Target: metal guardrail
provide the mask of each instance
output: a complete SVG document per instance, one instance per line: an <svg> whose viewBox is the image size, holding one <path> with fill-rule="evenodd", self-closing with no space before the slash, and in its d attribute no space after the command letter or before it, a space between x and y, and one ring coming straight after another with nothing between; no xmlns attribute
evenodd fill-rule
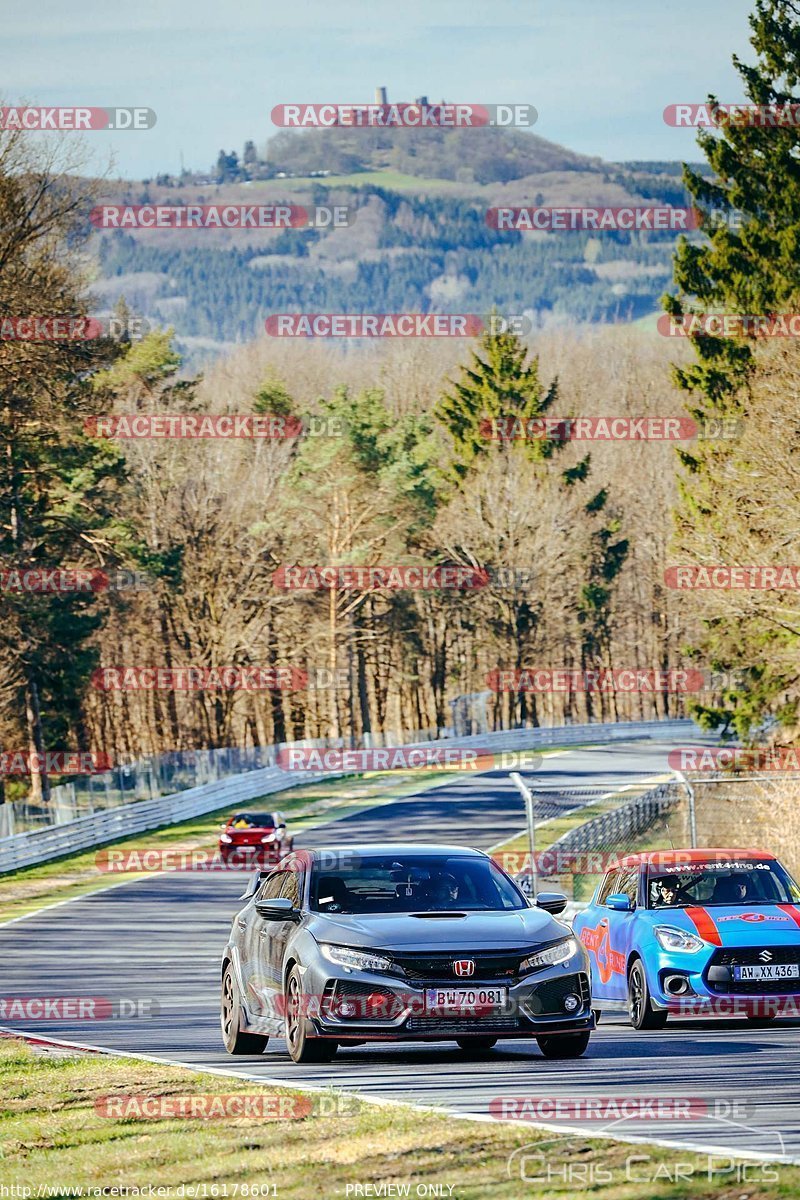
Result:
<svg viewBox="0 0 800 1200"><path fill-rule="evenodd" d="M310 782L341 777L343 772L289 772L275 766L269 766L151 800L144 800L97 812L60 825L49 826L0 839L0 875L123 838L209 813L228 805L232 807ZM543 748L548 746L607 742L660 735L667 736L697 732L691 719L528 728L446 739L448 747L491 748L494 752ZM441 741L409 742L408 747L436 747Z"/></svg>

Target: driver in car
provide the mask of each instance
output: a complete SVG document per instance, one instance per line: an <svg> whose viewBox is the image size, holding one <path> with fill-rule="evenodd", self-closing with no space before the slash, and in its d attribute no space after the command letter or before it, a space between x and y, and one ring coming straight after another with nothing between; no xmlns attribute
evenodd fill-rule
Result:
<svg viewBox="0 0 800 1200"><path fill-rule="evenodd" d="M672 907L682 904L691 903L691 899L680 886L679 878L673 874L657 879L653 885L653 901L656 906L663 906Z"/></svg>
<svg viewBox="0 0 800 1200"><path fill-rule="evenodd" d="M459 893L458 883L454 876L444 871L429 880L425 885L425 896L432 908L448 908L458 899Z"/></svg>

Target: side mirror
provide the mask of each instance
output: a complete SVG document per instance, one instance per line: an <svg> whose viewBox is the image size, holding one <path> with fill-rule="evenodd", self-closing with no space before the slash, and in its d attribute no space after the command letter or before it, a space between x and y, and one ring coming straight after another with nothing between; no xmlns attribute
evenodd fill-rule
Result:
<svg viewBox="0 0 800 1200"><path fill-rule="evenodd" d="M294 920L299 919L300 913L293 905L291 900L287 897L280 897L276 898L257 900L255 907L258 914L268 920Z"/></svg>
<svg viewBox="0 0 800 1200"><path fill-rule="evenodd" d="M605 904L608 908L615 911L629 912L635 908L635 902L626 895L621 893L611 894L606 898Z"/></svg>
<svg viewBox="0 0 800 1200"><path fill-rule="evenodd" d="M540 892L535 898L534 905L554 915L557 915L563 912L567 903L567 898L564 894L556 892Z"/></svg>

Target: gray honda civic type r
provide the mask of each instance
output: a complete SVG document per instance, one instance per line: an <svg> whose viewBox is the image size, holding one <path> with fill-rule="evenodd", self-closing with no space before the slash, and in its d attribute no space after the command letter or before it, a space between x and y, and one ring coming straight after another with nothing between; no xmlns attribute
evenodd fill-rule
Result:
<svg viewBox="0 0 800 1200"><path fill-rule="evenodd" d="M339 1047L367 1042L455 1040L463 1050L478 1053L491 1049L499 1038L534 1037L547 1058L573 1058L585 1053L593 1026L586 952L567 925L555 919L567 903L561 894L546 893L529 902L510 877L481 851L446 845L404 845L387 843L297 851L285 857L273 871L255 873L242 899L248 903L235 915L222 963L222 1031L226 1049L233 1055L260 1054L271 1036L285 1037L291 1058L297 1063L330 1061Z"/></svg>

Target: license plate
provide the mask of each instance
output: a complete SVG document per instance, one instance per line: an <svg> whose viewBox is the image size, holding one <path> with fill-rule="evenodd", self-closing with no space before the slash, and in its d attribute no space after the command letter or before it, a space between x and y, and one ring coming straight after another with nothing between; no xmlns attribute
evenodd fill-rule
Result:
<svg viewBox="0 0 800 1200"><path fill-rule="evenodd" d="M769 965L750 965L733 967L734 981L772 981L784 979L795 979L800 977L800 964L771 964Z"/></svg>
<svg viewBox="0 0 800 1200"><path fill-rule="evenodd" d="M457 1012L469 1016L478 1016L485 1015L498 1009L506 1007L508 1000L508 987L476 987L472 988L454 987L440 987L425 989L425 1011L434 1015Z"/></svg>

